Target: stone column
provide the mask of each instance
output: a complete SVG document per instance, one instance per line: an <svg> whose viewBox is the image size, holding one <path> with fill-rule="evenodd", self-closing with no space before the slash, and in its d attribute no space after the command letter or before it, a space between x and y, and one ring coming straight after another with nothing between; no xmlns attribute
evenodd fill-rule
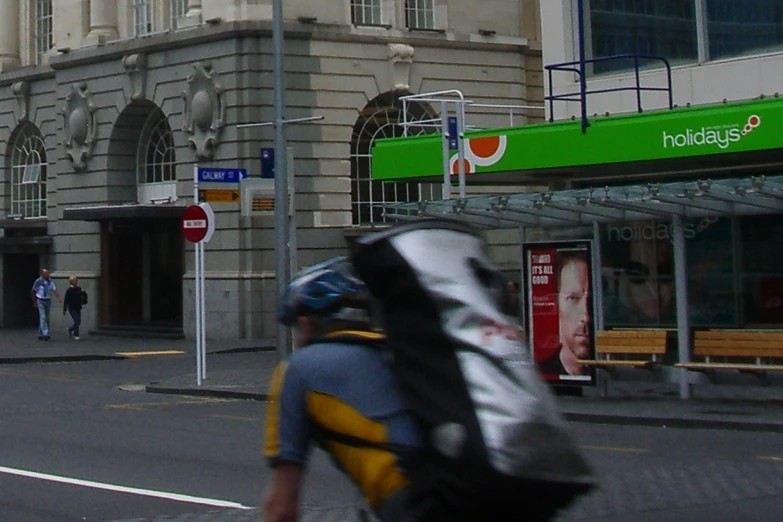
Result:
<svg viewBox="0 0 783 522"><path fill-rule="evenodd" d="M91 43L101 43L118 38L117 21L117 1L95 0L90 0L90 31L87 37Z"/></svg>
<svg viewBox="0 0 783 522"><path fill-rule="evenodd" d="M19 1L0 1L0 72L8 71L16 68L20 66L19 42L19 25L20 21L19 10Z"/></svg>

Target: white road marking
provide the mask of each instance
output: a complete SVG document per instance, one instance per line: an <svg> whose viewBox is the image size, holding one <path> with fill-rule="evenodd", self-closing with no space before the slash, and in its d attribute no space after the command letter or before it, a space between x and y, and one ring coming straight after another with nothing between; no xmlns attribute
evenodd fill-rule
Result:
<svg viewBox="0 0 783 522"><path fill-rule="evenodd" d="M255 508L233 502L216 499L205 498L175 493L165 492L122 486L41 473L0 466L0 473L72 485L122 493L158 498L173 501L204 505L214 507L250 510Z"/></svg>
<svg viewBox="0 0 783 522"><path fill-rule="evenodd" d="M760 456L757 458L764 460L766 460L778 462L783 462L783 457L771 456Z"/></svg>

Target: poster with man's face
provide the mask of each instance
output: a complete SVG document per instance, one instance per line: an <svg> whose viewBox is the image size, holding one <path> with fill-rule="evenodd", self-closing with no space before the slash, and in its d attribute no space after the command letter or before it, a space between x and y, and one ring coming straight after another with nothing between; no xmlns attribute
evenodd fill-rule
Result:
<svg viewBox="0 0 783 522"><path fill-rule="evenodd" d="M649 327L676 326L676 310L674 276L674 255L672 223L665 221L638 221L600 225L604 309L606 326ZM738 323L734 281L734 249L731 218L724 217L686 219L683 224L686 242L691 322L698 326L734 326Z"/></svg>
<svg viewBox="0 0 783 522"><path fill-rule="evenodd" d="M591 368L581 364L580 360L594 358L594 341L593 318L594 303L592 288L593 281L590 242L558 242L543 244L529 244L525 246L527 324L534 360L546 380L563 383L590 384L594 381Z"/></svg>

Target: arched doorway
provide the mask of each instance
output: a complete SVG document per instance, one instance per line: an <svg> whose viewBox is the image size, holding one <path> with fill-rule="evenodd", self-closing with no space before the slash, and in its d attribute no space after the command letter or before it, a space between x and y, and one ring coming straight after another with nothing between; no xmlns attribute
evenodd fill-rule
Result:
<svg viewBox="0 0 783 522"><path fill-rule="evenodd" d="M44 138L39 128L27 120L21 123L13 132L9 138L5 155L6 162L5 177L3 181L5 197L0 208L5 211L4 217L11 218L4 228L4 232L0 242L0 254L2 258L0 277L2 301L0 323L3 328L34 327L38 321L36 309L26 306L21 306L22 298L29 295L32 282L38 277L43 258L50 252L48 242L38 241L47 237L47 194L48 162Z"/></svg>
<svg viewBox="0 0 783 522"><path fill-rule="evenodd" d="M166 117L159 107L146 100L128 105L117 119L110 138L108 166L110 181L110 198L116 203L135 204L146 211L134 216L114 217L101 222L102 305L101 322L104 327L128 326L182 330L182 282L184 271L184 245L177 218L159 216L154 209L176 201L176 148L173 133Z"/></svg>
<svg viewBox="0 0 783 522"><path fill-rule="evenodd" d="M438 131L435 126L423 122L436 117L435 112L427 105L419 102L411 101L406 104L407 116L403 111L403 103L399 98L407 93L388 92L378 96L367 104L361 112L354 126L351 144L351 185L352 217L354 225L375 225L384 223L382 203L407 202L423 199L432 199L435 185L412 182L386 183L372 180L371 171L371 150L376 139L404 136L404 122L422 122L420 125L407 125L407 135L412 136Z"/></svg>
<svg viewBox="0 0 783 522"><path fill-rule="evenodd" d="M112 180L109 197L111 202L122 203L137 202L143 204L176 200L176 149L172 131L167 118L160 108L148 101L140 101L127 106L118 117L111 134L108 158L108 168Z"/></svg>

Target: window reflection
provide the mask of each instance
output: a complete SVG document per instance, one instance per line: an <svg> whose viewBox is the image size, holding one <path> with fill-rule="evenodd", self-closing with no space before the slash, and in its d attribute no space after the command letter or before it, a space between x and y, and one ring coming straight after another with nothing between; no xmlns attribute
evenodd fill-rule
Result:
<svg viewBox="0 0 783 522"><path fill-rule="evenodd" d="M589 58L629 54L662 56L675 65L696 62L699 58L699 41L705 41L708 55L700 58L711 60L783 50L783 0L705 0L706 9L703 32L698 30L695 0L591 0L585 3L589 11L586 15ZM628 70L634 67L633 60L615 60L593 64L592 69L593 74ZM650 66L659 67L660 63L651 61Z"/></svg>
<svg viewBox="0 0 783 522"><path fill-rule="evenodd" d="M629 2L608 0L591 0L590 5L590 14L593 57L601 57L623 54L636 54L661 56L675 63L680 63L696 61L698 56L695 8L693 0L665 0ZM632 68L633 64L629 59L594 63L593 73L602 73Z"/></svg>
<svg viewBox="0 0 783 522"><path fill-rule="evenodd" d="M780 262L780 246L783 241L783 216L761 216L757 217L747 217L742 220L742 260L743 266L742 277L744 321L748 324L783 324L783 266Z"/></svg>
<svg viewBox="0 0 783 522"><path fill-rule="evenodd" d="M643 325L673 327L676 323L676 288L674 282L674 258L671 222L642 221L605 226L602 231L602 245L605 310L605 321L608 326L634 326ZM735 326L738 321L737 315L731 218L715 218L687 219L684 224L687 252L690 317L694 326Z"/></svg>
<svg viewBox="0 0 783 522"><path fill-rule="evenodd" d="M707 9L710 59L717 59L783 49L783 2L779 0L707 0Z"/></svg>

